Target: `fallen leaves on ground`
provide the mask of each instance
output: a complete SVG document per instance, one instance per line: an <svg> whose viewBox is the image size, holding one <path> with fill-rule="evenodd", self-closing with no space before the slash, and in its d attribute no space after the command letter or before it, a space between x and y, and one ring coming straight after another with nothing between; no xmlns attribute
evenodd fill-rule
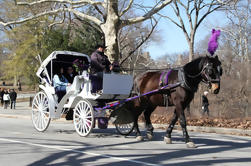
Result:
<svg viewBox="0 0 251 166"><path fill-rule="evenodd" d="M207 117L193 118L188 116L187 119L187 125L192 126L197 126L216 127L232 128L243 129L251 129L251 119L249 118L237 118L233 119L219 118ZM169 116L160 115L156 114L152 114L151 119L152 123L161 124L169 124L171 120L171 117ZM140 116L140 121L144 121L142 116L141 118Z"/></svg>

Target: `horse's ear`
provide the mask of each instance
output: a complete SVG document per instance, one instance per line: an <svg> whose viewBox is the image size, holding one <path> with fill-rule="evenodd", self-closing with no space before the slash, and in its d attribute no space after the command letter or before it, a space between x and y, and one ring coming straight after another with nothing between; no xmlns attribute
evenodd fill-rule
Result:
<svg viewBox="0 0 251 166"><path fill-rule="evenodd" d="M215 58L217 60L219 60L218 55L216 55Z"/></svg>
<svg viewBox="0 0 251 166"><path fill-rule="evenodd" d="M222 64L217 54L215 57L215 58L219 63L220 66Z"/></svg>

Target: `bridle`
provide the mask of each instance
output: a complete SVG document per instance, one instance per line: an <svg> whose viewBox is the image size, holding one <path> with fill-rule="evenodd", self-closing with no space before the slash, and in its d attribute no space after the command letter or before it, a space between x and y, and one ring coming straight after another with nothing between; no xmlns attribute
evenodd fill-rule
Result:
<svg viewBox="0 0 251 166"><path fill-rule="evenodd" d="M198 77L201 76L202 78L202 82L203 82L209 86L211 86L212 83L219 83L220 81L220 79L219 78L213 79L205 72L209 69L210 69L210 68L212 65L212 63L207 62L207 64L203 66L202 70L197 74L193 75L191 75L187 73L186 74L188 77L193 78L193 79ZM212 70L216 70L214 69L212 68ZM218 70L218 67L217 68Z"/></svg>

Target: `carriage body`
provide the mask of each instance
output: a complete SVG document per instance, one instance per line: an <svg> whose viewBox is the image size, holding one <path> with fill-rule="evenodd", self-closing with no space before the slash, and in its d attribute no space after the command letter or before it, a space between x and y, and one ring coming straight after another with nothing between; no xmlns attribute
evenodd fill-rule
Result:
<svg viewBox="0 0 251 166"><path fill-rule="evenodd" d="M105 103L128 98L131 92L133 81L132 75L112 73L104 73L103 78L103 86L102 93L97 93L95 94L91 93L92 85L92 81L90 78L89 68L91 62L89 56L81 53L66 51L54 51L42 62L36 74L40 78L41 82L39 86L41 90L35 95L32 106L32 118L34 127L39 131L45 131L49 125L51 119L56 119L60 118L69 111L73 111L73 119L76 131L82 136L87 136L91 131L94 123L94 119L98 117L105 117L105 110L99 111L94 108L97 107L104 106ZM57 94L53 85L53 77L56 73L54 72L60 67L64 67L71 66L75 60L81 60L86 67L82 71L78 71L71 86L66 88L66 93L63 97L59 103Z"/></svg>

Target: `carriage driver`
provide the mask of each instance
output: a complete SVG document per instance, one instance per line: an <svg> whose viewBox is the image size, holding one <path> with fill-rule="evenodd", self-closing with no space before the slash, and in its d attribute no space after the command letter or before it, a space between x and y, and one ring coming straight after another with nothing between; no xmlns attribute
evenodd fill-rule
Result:
<svg viewBox="0 0 251 166"><path fill-rule="evenodd" d="M96 93L97 91L102 90L102 84L103 76L103 72L109 72L111 71L113 67L112 67L111 63L108 58L104 53L106 46L98 44L96 47L96 49L91 55L91 62L92 84L92 93Z"/></svg>

